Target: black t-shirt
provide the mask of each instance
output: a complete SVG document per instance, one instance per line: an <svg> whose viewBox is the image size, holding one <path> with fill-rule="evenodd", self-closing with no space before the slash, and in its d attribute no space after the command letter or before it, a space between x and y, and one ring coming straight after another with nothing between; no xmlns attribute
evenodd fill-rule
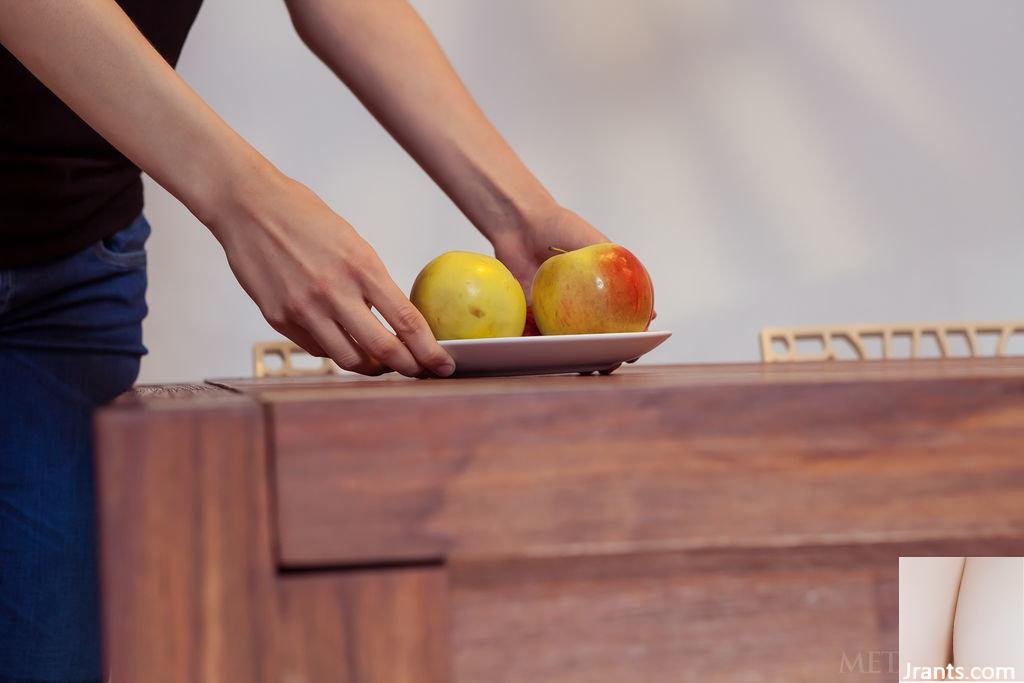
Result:
<svg viewBox="0 0 1024 683"><path fill-rule="evenodd" d="M32 265L69 255L127 226L141 213L143 203L140 171L76 115L32 75L14 56L0 45L0 267ZM117 0L121 6L170 65L175 65L186 37L203 0Z"/></svg>

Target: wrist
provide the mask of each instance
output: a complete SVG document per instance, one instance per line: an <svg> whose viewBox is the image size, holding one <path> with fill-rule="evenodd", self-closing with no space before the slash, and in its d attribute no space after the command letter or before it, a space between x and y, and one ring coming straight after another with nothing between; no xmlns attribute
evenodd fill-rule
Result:
<svg viewBox="0 0 1024 683"><path fill-rule="evenodd" d="M249 224L265 213L268 204L283 191L290 179L282 173L254 149L247 148L229 156L221 163L212 164L212 170L206 174L207 180L189 207L192 212L223 245L233 227Z"/></svg>
<svg viewBox="0 0 1024 683"><path fill-rule="evenodd" d="M514 243L522 244L527 243L548 224L565 210L541 187L537 192L523 194L517 197L504 197L494 201L495 208L487 213L484 219L474 221L478 229L491 243L496 248Z"/></svg>

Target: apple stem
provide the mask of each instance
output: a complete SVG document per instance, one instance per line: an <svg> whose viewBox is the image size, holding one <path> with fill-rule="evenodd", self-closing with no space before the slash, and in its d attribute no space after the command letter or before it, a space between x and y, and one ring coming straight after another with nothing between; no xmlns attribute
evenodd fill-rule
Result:
<svg viewBox="0 0 1024 683"><path fill-rule="evenodd" d="M548 249L553 252L564 254L568 252L567 251L560 248L552 246L549 246Z"/></svg>

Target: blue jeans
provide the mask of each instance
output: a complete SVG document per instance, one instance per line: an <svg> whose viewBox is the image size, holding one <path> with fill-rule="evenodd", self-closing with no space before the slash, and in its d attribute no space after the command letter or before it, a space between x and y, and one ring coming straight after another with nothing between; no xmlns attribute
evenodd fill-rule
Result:
<svg viewBox="0 0 1024 683"><path fill-rule="evenodd" d="M94 505L92 471L92 412L131 386L137 377L142 354L141 324L146 312L146 277L144 244L151 228L141 216L127 228L73 256L43 265L0 271L0 683L98 681L101 676Z"/></svg>

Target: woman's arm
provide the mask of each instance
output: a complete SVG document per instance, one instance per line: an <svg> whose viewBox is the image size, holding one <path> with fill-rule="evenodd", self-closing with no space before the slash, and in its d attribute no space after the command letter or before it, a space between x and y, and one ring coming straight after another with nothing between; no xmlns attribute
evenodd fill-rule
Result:
<svg viewBox="0 0 1024 683"><path fill-rule="evenodd" d="M528 288L538 264L549 255L548 245L569 249L608 240L575 214L559 206L485 117L462 83L424 22L406 0L286 0L295 27L306 44L337 74L391 134L410 153L495 247L496 253Z"/></svg>
<svg viewBox="0 0 1024 683"><path fill-rule="evenodd" d="M281 174L210 109L165 62L113 0L70 2L66 0L0 0L0 42L89 125L185 204L209 228L224 247L234 274L274 327L316 355L328 355L345 368L372 374L389 367L411 376L427 370L449 375L454 366L449 356L435 341L423 319L394 283L370 246L310 190ZM369 309L372 304L398 333L401 341L383 327Z"/></svg>

